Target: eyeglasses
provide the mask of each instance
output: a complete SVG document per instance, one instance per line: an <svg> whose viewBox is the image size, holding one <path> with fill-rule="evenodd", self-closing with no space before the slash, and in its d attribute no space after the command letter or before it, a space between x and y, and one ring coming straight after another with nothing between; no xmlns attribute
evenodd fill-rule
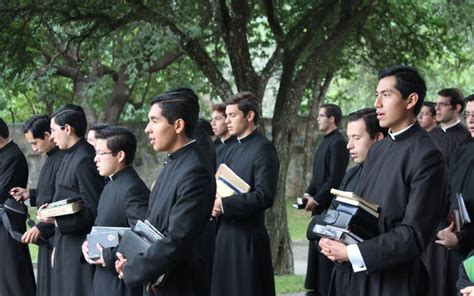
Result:
<svg viewBox="0 0 474 296"><path fill-rule="evenodd" d="M318 118L329 117L327 115L323 114L318 114Z"/></svg>
<svg viewBox="0 0 474 296"><path fill-rule="evenodd" d="M53 128L50 128L50 133L55 133L53 132L59 131ZM64 126L59 126L60 131L61 130L64 130Z"/></svg>
<svg viewBox="0 0 474 296"><path fill-rule="evenodd" d="M465 112L464 117L466 119L474 118L474 113L469 112Z"/></svg>
<svg viewBox="0 0 474 296"><path fill-rule="evenodd" d="M114 152L100 152L96 151L95 155L98 156L102 156L110 154L114 154Z"/></svg>
<svg viewBox="0 0 474 296"><path fill-rule="evenodd" d="M451 103L441 102L437 102L435 105L435 107L445 107L453 105Z"/></svg>

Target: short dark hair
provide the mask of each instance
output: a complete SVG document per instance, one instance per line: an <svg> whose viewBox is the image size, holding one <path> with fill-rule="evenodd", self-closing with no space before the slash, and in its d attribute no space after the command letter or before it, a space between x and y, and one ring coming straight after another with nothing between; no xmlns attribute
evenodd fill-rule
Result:
<svg viewBox="0 0 474 296"><path fill-rule="evenodd" d="M93 131L98 132L110 126L109 124L103 123L99 123L92 125L89 129L89 131Z"/></svg>
<svg viewBox="0 0 474 296"><path fill-rule="evenodd" d="M226 105L225 103L220 103L212 105L212 111L216 111L225 115Z"/></svg>
<svg viewBox="0 0 474 296"><path fill-rule="evenodd" d="M255 115L253 121L255 125L257 125L260 117L259 107L258 100L252 92L244 91L231 96L225 101L225 106L237 104L239 110L243 112L245 117L251 111L253 111Z"/></svg>
<svg viewBox="0 0 474 296"><path fill-rule="evenodd" d="M336 126L339 126L340 123L342 118L342 112L339 106L334 104L322 104L320 107L320 109L324 108L325 109L325 113L328 118L333 117L334 117Z"/></svg>
<svg viewBox="0 0 474 296"><path fill-rule="evenodd" d="M464 100L464 96L461 90L456 88L446 88L441 90L436 93L440 96L445 97L449 97L450 101L451 106L452 104L452 109L455 109L456 104L461 106L461 108L460 112L464 111L465 104Z"/></svg>
<svg viewBox="0 0 474 296"><path fill-rule="evenodd" d="M378 133L382 133L385 137L388 132L388 128L383 128L381 127L377 118L376 109L374 108L365 108L353 112L349 114L348 118L348 122L351 122L363 119L364 123L365 123L366 129L371 139L374 139Z"/></svg>
<svg viewBox="0 0 474 296"><path fill-rule="evenodd" d="M169 124L173 124L177 120L181 118L185 123L185 133L187 137L192 138L195 126L196 126L199 114L199 108L198 97L191 88L174 88L160 95L153 97L151 101L151 105L158 104L162 111L162 115L166 118Z"/></svg>
<svg viewBox="0 0 474 296"><path fill-rule="evenodd" d="M426 84L424 80L416 68L412 67L405 66L401 66L397 65L383 69L379 74L379 80L380 80L386 77L393 76L396 78L396 82L395 87L401 94L403 99L407 99L409 95L413 93L417 93L419 98L417 102L413 111L415 116L419 113L423 104L426 94L427 89Z"/></svg>
<svg viewBox="0 0 474 296"><path fill-rule="evenodd" d="M7 139L9 136L9 129L7 125L3 119L1 117L0 119L0 137Z"/></svg>
<svg viewBox="0 0 474 296"><path fill-rule="evenodd" d="M74 128L75 134L79 137L84 137L87 127L87 120L83 108L77 105L72 104L68 104L56 110L50 117L55 123L62 127L67 124Z"/></svg>
<svg viewBox="0 0 474 296"><path fill-rule="evenodd" d="M426 101L423 104L423 106L425 106L429 108L429 111L433 117L436 116L436 104L434 102Z"/></svg>
<svg viewBox="0 0 474 296"><path fill-rule="evenodd" d="M465 104L467 104L469 102L474 101L474 94L472 94L468 96L464 99Z"/></svg>
<svg viewBox="0 0 474 296"><path fill-rule="evenodd" d="M22 131L25 134L29 132L31 132L33 138L40 139L44 139L45 137L45 132L50 132L50 121L49 116L45 115L34 115L28 119L23 126Z"/></svg>
<svg viewBox="0 0 474 296"><path fill-rule="evenodd" d="M137 146L137 141L135 135L131 131L124 127L118 126L110 126L96 132L96 138L106 140L106 145L109 150L114 153L117 153L121 151L125 151L125 161L126 165L132 164L135 157Z"/></svg>

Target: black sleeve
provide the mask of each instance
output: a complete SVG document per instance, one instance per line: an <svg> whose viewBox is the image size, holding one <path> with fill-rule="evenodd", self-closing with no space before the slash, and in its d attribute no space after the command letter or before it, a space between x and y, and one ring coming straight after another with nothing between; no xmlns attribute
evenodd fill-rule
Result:
<svg viewBox="0 0 474 296"><path fill-rule="evenodd" d="M241 194L234 195L230 197L222 199L223 214L229 219L244 219L252 217L268 208L270 208L273 204L276 192L279 168L279 162L276 150L272 144L269 143L264 146L264 149L260 149L257 154L254 163L254 185L250 192Z"/></svg>
<svg viewBox="0 0 474 296"><path fill-rule="evenodd" d="M133 288L155 280L160 275L170 272L190 254L193 243L202 228L209 218L215 194L215 181L204 167L199 167L186 173L176 193L176 202L171 209L169 223L163 239L157 241L149 247L146 253L138 255L125 264L123 271L124 273L124 281L128 286Z"/></svg>
<svg viewBox="0 0 474 296"><path fill-rule="evenodd" d="M16 168L19 162L17 158L13 157L9 157L0 163L0 204L3 204L10 196L9 192L12 187L14 187L12 183L14 183L14 179L13 177L16 171Z"/></svg>
<svg viewBox="0 0 474 296"><path fill-rule="evenodd" d="M126 196L126 208L125 212L129 225L133 228L138 220L142 220L145 219L148 207L149 193L150 195L149 189L135 186L131 187Z"/></svg>
<svg viewBox="0 0 474 296"><path fill-rule="evenodd" d="M333 196L329 193L331 188L339 188L341 182L344 177L346 169L348 164L349 158L349 153L347 149L344 141L340 140L335 142L330 146L329 151L330 155L329 156L329 174L325 182L318 191L314 197L318 204L324 208L329 207Z"/></svg>
<svg viewBox="0 0 474 296"><path fill-rule="evenodd" d="M63 234L70 233L87 233L94 223L97 213L97 207L100 195L104 185L104 180L98 173L93 161L83 161L78 167L76 173L76 177L78 181L79 191L83 204L82 210L74 214L56 217L56 222L59 229Z"/></svg>

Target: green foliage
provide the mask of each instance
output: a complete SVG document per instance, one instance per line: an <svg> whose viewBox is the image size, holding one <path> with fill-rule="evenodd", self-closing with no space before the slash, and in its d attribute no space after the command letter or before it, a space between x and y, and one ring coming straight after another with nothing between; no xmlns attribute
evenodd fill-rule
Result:
<svg viewBox="0 0 474 296"><path fill-rule="evenodd" d="M302 241L306 240L306 232L307 226L311 217L311 213L303 210L298 210L292 207L292 203L294 203L296 199L286 199L286 208L287 212L288 226L290 234L292 241Z"/></svg>

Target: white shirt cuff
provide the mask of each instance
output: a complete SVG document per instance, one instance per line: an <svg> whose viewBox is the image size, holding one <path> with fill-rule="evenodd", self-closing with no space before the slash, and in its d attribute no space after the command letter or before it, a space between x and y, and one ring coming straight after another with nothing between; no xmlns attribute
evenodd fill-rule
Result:
<svg viewBox="0 0 474 296"><path fill-rule="evenodd" d="M359 272L368 270L367 269L364 260L361 254L357 244L352 244L347 246L347 250L349 261L351 262L352 266L354 272Z"/></svg>

